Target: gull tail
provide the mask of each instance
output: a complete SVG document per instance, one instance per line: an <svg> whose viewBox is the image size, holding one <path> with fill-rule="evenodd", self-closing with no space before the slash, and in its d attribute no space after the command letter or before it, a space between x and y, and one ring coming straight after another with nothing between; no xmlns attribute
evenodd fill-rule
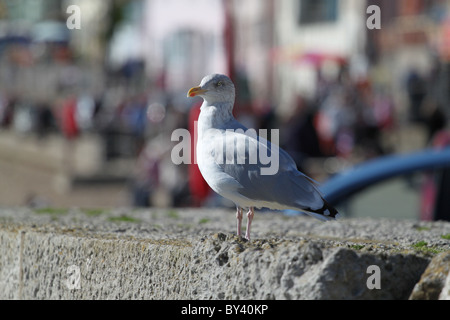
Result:
<svg viewBox="0 0 450 320"><path fill-rule="evenodd" d="M304 210L305 213L311 216L320 220L325 221L336 220L341 218L341 216L337 210L332 206L324 199L322 197L323 203L323 207L319 209L315 210L309 209Z"/></svg>

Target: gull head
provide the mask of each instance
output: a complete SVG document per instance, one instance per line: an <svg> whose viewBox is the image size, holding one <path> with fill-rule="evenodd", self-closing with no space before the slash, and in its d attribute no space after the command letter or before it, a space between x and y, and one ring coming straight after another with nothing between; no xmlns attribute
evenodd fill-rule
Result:
<svg viewBox="0 0 450 320"><path fill-rule="evenodd" d="M199 86L190 89L187 94L188 97L192 97L199 96L203 98L207 103L211 105L215 103L229 103L233 104L235 97L235 88L230 78L225 75L219 74L212 74L203 78Z"/></svg>

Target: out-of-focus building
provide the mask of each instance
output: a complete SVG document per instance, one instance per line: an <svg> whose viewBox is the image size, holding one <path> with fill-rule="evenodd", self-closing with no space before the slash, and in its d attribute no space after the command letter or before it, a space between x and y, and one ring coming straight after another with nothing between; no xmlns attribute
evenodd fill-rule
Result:
<svg viewBox="0 0 450 320"><path fill-rule="evenodd" d="M308 97L315 96L318 73L320 71L324 72L326 76L336 76L339 65L345 62L354 62L354 66L358 68L354 72L364 72L365 63L364 58L366 39L366 5L364 1L354 0L305 0L301 1L288 0L284 1L275 1L275 45L273 55L275 66L274 86L280 113L290 112L299 94Z"/></svg>
<svg viewBox="0 0 450 320"><path fill-rule="evenodd" d="M273 59L274 37L274 10L276 1L272 0L262 1L255 0L241 1L234 0L232 8L234 31L234 54L233 58L238 80L247 82L249 92L238 92L242 97L244 103L251 99L251 103L254 111L263 111L275 103L273 85L274 63Z"/></svg>
<svg viewBox="0 0 450 320"><path fill-rule="evenodd" d="M50 101L63 92L61 87L74 86L81 86L85 88L89 88L102 82L101 75L106 48L104 34L108 19L107 15L112 1L88 1L84 0L70 1L46 0L24 0L12 1L0 0L0 84L2 89L26 99ZM67 12L67 8L74 4L79 8L79 28L75 29L68 28L67 21L71 13ZM84 68L90 72L82 72Z"/></svg>
<svg viewBox="0 0 450 320"><path fill-rule="evenodd" d="M398 106L404 114L409 113L409 117L413 120L420 120L424 99L432 98L434 103L442 104L450 117L448 103L450 88L449 84L450 40L450 0L400 0L396 1L380 0L369 0L366 5L375 4L381 8L381 14L382 26L380 30L368 32L369 45L367 54L372 65L378 68L378 74L392 92ZM389 79L387 75L392 75Z"/></svg>
<svg viewBox="0 0 450 320"><path fill-rule="evenodd" d="M0 32L1 36L22 36L34 42L69 42L72 49L77 53L88 59L99 59L103 58L105 44L102 40L106 27L112 1L64 0L20 0L14 1L0 0ZM66 24L66 20L72 14L66 10L72 5L76 5L79 9L80 29L69 29Z"/></svg>
<svg viewBox="0 0 450 320"><path fill-rule="evenodd" d="M226 72L227 67L223 40L225 24L223 4L221 0L194 0L190 1L166 0L147 0L143 6L142 35L142 41L147 72L150 77L158 78L163 87L170 93L185 92L187 86L199 83L204 74Z"/></svg>
<svg viewBox="0 0 450 320"><path fill-rule="evenodd" d="M70 43L72 50L83 57L97 62L102 61L105 56L105 52L107 45L105 37L106 29L109 23L112 4L112 1L66 0L62 1L58 1L61 3L61 13L64 18L76 13L67 12L67 9L72 5L78 6L80 10L80 29L70 29L71 43Z"/></svg>

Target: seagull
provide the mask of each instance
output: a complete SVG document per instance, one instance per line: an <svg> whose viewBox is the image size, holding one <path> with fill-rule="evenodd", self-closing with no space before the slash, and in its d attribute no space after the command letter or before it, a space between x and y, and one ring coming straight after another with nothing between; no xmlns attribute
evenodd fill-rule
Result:
<svg viewBox="0 0 450 320"><path fill-rule="evenodd" d="M193 87L188 91L187 96L192 97L200 96L203 100L198 121L198 137L196 153L199 170L207 183L218 194L232 201L236 205L237 235L241 237L241 227L244 209L248 210L245 238L250 241L250 230L255 208L268 208L274 210L280 210L291 209L303 212L318 219L325 221L339 219L339 212L325 200L317 188L315 181L298 170L294 161L287 152L249 130L235 119L232 113L235 99L235 87L230 78L221 74L211 74L203 78L199 86ZM269 172L269 165L267 159L254 159L265 152L274 158L276 171Z"/></svg>

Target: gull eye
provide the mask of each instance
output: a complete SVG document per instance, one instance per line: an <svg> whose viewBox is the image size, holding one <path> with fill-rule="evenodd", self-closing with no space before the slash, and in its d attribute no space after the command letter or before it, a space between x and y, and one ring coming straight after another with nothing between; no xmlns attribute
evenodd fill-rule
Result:
<svg viewBox="0 0 450 320"><path fill-rule="evenodd" d="M223 84L223 82L222 81L218 81L216 85L218 87L222 86Z"/></svg>

